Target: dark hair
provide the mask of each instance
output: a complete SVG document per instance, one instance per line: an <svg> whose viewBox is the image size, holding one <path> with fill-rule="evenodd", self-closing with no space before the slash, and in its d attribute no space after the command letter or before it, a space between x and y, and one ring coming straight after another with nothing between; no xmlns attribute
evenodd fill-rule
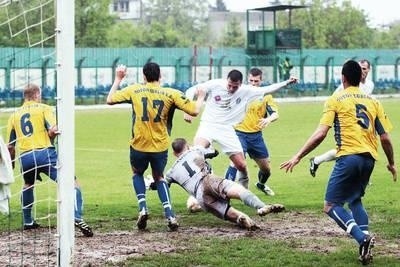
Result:
<svg viewBox="0 0 400 267"><path fill-rule="evenodd" d="M360 62L358 63L367 63L369 69L371 65L370 62L366 59L362 59L358 61Z"/></svg>
<svg viewBox="0 0 400 267"><path fill-rule="evenodd" d="M227 78L228 78L233 82L241 82L243 81L243 77L242 73L238 70L234 69L235 70L231 70L228 74Z"/></svg>
<svg viewBox="0 0 400 267"><path fill-rule="evenodd" d="M147 62L143 67L143 73L146 78L146 81L149 82L159 81L160 77L160 67L157 63L151 62Z"/></svg>
<svg viewBox="0 0 400 267"><path fill-rule="evenodd" d="M262 71L258 68L252 68L251 70L250 68L249 74L253 76L258 76L262 77Z"/></svg>
<svg viewBox="0 0 400 267"><path fill-rule="evenodd" d="M185 148L187 144L187 141L183 138L176 138L172 143L171 145L174 152L174 153L178 154L182 152Z"/></svg>
<svg viewBox="0 0 400 267"><path fill-rule="evenodd" d="M345 62L342 68L342 75L344 75L344 76L349 84L349 85L354 86L359 86L359 85L361 78L362 72L359 63L353 60L347 60L349 61Z"/></svg>

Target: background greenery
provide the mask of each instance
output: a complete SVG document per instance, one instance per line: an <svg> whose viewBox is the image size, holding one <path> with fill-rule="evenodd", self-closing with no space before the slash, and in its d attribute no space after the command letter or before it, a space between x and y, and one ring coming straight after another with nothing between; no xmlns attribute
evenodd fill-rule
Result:
<svg viewBox="0 0 400 267"><path fill-rule="evenodd" d="M112 109L76 110L76 172L82 186L85 199L85 218L93 227L95 232L108 232L118 230L136 231L137 205L131 182L131 173L129 164L128 141L130 137L131 116L130 109L122 108ZM322 102L298 102L296 103L279 103L280 119L264 131L271 157L272 175L269 183L276 193L275 197L268 197L255 190L254 184L257 170L253 162L249 161L251 178L250 189L267 202L284 203L288 211L296 211L314 215L323 218L322 208L325 187L332 165L330 162L320 166L315 179L311 177L308 170L308 158L332 148L334 144L331 133L323 143L297 166L293 173L287 174L279 168L279 164L294 155L317 126L322 109ZM138 266L229 266L233 264L245 266L322 266L357 266L356 258L356 245L343 234L343 238L334 238L331 245L339 248L333 252L322 253L301 251L293 240L270 240L259 238L255 235L236 239L220 237L199 237L189 240L188 249L171 254L148 254L124 264ZM398 197L400 192L399 183L393 183L386 167L385 155L380 151L381 158L377 163L372 176L372 185L368 189L364 202L370 215L370 228L377 236L396 243L400 236L400 205ZM188 214L185 205L187 194L176 185L171 185L171 191L174 207L182 227L230 227L229 222L218 219L207 213ZM21 178L17 178L16 183L11 187L14 195L11 205L12 213L10 222L4 215L0 216L0 231L7 231L9 223L15 229L21 226L20 204L18 192L21 187ZM391 135L395 150L396 160L400 158L400 145L398 123L400 119L400 109L397 99L382 100L386 111L395 127ZM160 204L156 192L148 192L148 200L151 217L149 224L150 231L167 231ZM176 112L172 137L185 137L192 141L197 126L198 118L191 126L183 122L181 112ZM398 266L400 260L380 254L378 245L374 266ZM211 161L216 174L223 175L228 164L227 156L221 155ZM37 196L45 196L50 192L54 195L56 190L54 183L37 188ZM55 207L40 203L36 205L38 216L43 216L49 209L55 213ZM253 216L254 211L235 200L233 205ZM4 126L9 113L0 112L0 125ZM170 155L168 167L174 158ZM281 228L285 228L284 221Z"/></svg>
<svg viewBox="0 0 400 267"><path fill-rule="evenodd" d="M208 14L209 10L218 11L227 11L223 0L217 0L215 6L209 6L207 1L187 0L143 0L143 18L138 22L119 20L109 13L109 6L112 0L75 0L75 38L77 47L190 47L194 45L205 46L244 47L246 34L241 28L236 18L229 21L224 33L219 40L215 40L213 32L208 23ZM299 4L308 4L310 8L293 11L291 27L303 29L302 42L304 48L328 48L343 49L366 48L386 48L397 49L400 45L400 21L377 28L370 28L368 24L369 20L365 12L352 6L350 0L335 1L311 0L307 1L303 0ZM9 38L9 27L4 23L0 28L0 47L26 47L26 34L14 38ZM50 35L54 32L51 20L42 27L37 26L30 29L29 34L30 38L40 40L41 30ZM278 27L286 28L289 22L286 12L277 12L277 19ZM15 1L7 11L11 14L20 12L19 1ZM44 17L53 15L53 3L49 1L44 10ZM28 11L26 17L29 21L43 15L35 12ZM32 6L43 0L24 0ZM0 17L9 17L5 9L0 9ZM22 17L15 24L25 25ZM54 45L49 40L48 45Z"/></svg>

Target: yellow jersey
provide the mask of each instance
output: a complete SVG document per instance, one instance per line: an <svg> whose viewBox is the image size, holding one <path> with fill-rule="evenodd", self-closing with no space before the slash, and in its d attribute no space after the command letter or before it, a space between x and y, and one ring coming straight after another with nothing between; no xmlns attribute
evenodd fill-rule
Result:
<svg viewBox="0 0 400 267"><path fill-rule="evenodd" d="M266 95L261 98L250 102L248 107L244 118L239 124L235 125L235 130L247 133L253 133L261 131L263 129L259 125L259 120L268 116L275 112L278 112L278 108L272 96L273 95Z"/></svg>
<svg viewBox="0 0 400 267"><path fill-rule="evenodd" d="M349 87L344 90L335 93L329 97L324 106L323 115L319 123L328 126L334 126L334 133L337 149L337 157L345 155L364 153L369 152L374 159L378 159L378 143L377 136L390 131L393 127L384 110L380 102L372 97L364 93L357 87Z"/></svg>
<svg viewBox="0 0 400 267"><path fill-rule="evenodd" d="M138 151L147 152L162 152L168 149L170 142L169 138L172 126L172 121L174 112L177 108L191 115L195 115L196 107L195 102L191 101L181 92L175 89L162 87L157 83L148 83L144 84L134 84L115 92L112 96L113 103L130 103L132 106L132 137L130 141L131 147Z"/></svg>
<svg viewBox="0 0 400 267"><path fill-rule="evenodd" d="M48 135L48 130L52 127L56 125L56 118L51 106L34 101L25 101L23 105L14 112L9 118L7 128L7 142L12 145L16 145L20 153L23 153L30 150L43 148L52 147L53 145Z"/></svg>

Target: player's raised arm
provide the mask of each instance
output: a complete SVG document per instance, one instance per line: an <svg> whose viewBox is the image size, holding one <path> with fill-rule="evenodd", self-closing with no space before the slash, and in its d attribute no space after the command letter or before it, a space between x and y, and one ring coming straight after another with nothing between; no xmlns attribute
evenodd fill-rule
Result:
<svg viewBox="0 0 400 267"><path fill-rule="evenodd" d="M115 72L116 73L114 81L112 86L107 97L107 104L111 105L115 104L112 100L112 96L118 89L121 82L124 78L126 76L127 70L126 66L124 65L118 65Z"/></svg>

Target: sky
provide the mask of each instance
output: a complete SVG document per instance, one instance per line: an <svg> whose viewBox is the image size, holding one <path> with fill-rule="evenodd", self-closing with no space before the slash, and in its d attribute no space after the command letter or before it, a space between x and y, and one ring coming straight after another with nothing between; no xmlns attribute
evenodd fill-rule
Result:
<svg viewBox="0 0 400 267"><path fill-rule="evenodd" d="M397 0L351 0L352 4L355 8L363 9L365 14L368 14L370 21L370 26L375 27L381 26L387 24L396 20L400 20L400 14L399 10L396 6ZM230 11L240 11L244 12L248 9L269 6L270 4L270 0L224 0L224 2ZM215 5L216 0L209 0L209 2ZM283 1L281 2L285 3L288 1Z"/></svg>

